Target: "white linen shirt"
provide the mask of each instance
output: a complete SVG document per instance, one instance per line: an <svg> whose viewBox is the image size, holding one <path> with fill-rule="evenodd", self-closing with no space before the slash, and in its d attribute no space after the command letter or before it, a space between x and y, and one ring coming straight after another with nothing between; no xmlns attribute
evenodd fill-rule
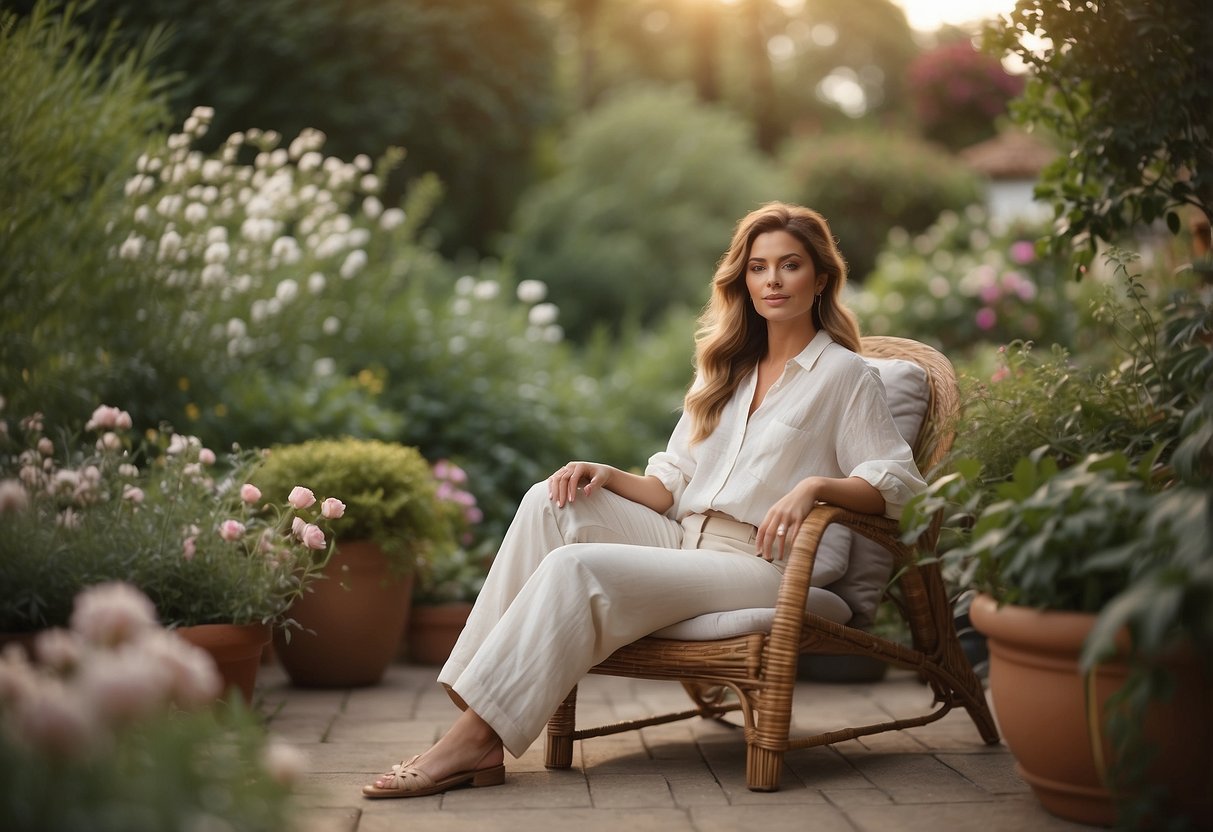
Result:
<svg viewBox="0 0 1213 832"><path fill-rule="evenodd" d="M750 372L724 407L717 429L699 443L691 444L692 421L684 411L664 451L650 457L645 473L657 477L675 498L668 515L678 520L690 514L715 510L757 527L770 507L807 476L859 477L871 483L885 498L885 516L898 519L906 502L926 487L908 446L893 422L877 369L821 331L785 368L755 412L746 418L756 387L756 368Z"/></svg>

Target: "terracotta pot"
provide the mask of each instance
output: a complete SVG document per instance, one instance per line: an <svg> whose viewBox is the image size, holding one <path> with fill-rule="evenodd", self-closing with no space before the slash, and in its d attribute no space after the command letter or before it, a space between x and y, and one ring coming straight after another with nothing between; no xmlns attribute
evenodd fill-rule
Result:
<svg viewBox="0 0 1213 832"><path fill-rule="evenodd" d="M989 637L990 658L989 681L993 708L1005 741L1016 758L1018 771L1048 811L1061 817L1089 824L1110 825L1116 820L1115 802L1104 780L1112 750L1104 734L1107 699L1121 688L1130 668L1120 658L1100 665L1094 674L1092 694L1088 698L1087 677L1079 670L1078 657L1097 616L1092 614L1038 610L1007 605L1000 608L989 595L975 598L970 611L974 626ZM1213 708L1208 669L1193 655L1182 655L1159 662L1177 679L1174 697L1149 707L1144 720L1144 740L1158 750L1146 777L1149 785L1166 789L1165 811L1195 820L1203 829L1213 822L1213 815L1208 796L1213 790Z"/></svg>
<svg viewBox="0 0 1213 832"><path fill-rule="evenodd" d="M214 660L223 680L223 696L227 696L233 687L238 689L246 704L251 704L257 674L263 650L270 643L270 624L208 624L177 628L175 632L190 643L208 652Z"/></svg>
<svg viewBox="0 0 1213 832"><path fill-rule="evenodd" d="M446 662L471 612L472 604L465 602L449 602L451 603L417 605L413 606L408 626L407 653L413 663L428 665L439 665Z"/></svg>
<svg viewBox="0 0 1213 832"><path fill-rule="evenodd" d="M398 653L409 616L413 583L412 573L401 577L391 575L386 557L377 545L368 541L341 543L324 572L325 578L314 582L288 612L304 629L291 628L288 638L281 628L274 630L274 649L279 660L294 685L307 687L351 687L378 684L388 666Z"/></svg>

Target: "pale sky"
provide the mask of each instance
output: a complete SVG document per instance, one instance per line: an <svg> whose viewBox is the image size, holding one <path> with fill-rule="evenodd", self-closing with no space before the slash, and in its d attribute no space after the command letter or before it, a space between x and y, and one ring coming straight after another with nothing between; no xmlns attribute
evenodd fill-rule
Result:
<svg viewBox="0 0 1213 832"><path fill-rule="evenodd" d="M1015 6L1015 0L892 0L904 9L911 27L917 30L926 31L937 29L942 23L958 24L988 19L1010 11Z"/></svg>

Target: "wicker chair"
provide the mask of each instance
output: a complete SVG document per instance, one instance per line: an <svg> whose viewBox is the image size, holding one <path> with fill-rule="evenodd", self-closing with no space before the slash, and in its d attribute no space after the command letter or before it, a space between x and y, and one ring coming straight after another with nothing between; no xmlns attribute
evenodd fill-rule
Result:
<svg viewBox="0 0 1213 832"><path fill-rule="evenodd" d="M875 733L924 725L939 719L957 705L965 707L986 744L999 739L981 684L962 653L938 563L919 563L919 554L933 552L938 535L938 522L911 547L901 543L896 521L819 504L809 515L795 541L780 589L770 632L755 632L715 641L678 641L648 636L620 649L589 672L617 676L681 681L697 707L691 710L589 729L575 730L576 687L549 720L545 760L547 768L569 768L575 741L698 716L712 718L737 709L742 712L747 753L747 786L756 791L778 790L785 751L840 742ZM914 670L934 690L934 709L919 716L854 727L845 727L812 736L788 737L798 657L802 653L872 656L894 666ZM840 523L886 547L894 556L894 581L888 594L903 614L912 636L912 648L804 611L818 541L830 523ZM936 350L908 339L885 337L863 338L864 355L911 360L926 369L931 389L926 417L913 447L920 470L929 471L948 452L952 441L951 423L958 408L958 393L952 364ZM725 701L730 690L737 701Z"/></svg>

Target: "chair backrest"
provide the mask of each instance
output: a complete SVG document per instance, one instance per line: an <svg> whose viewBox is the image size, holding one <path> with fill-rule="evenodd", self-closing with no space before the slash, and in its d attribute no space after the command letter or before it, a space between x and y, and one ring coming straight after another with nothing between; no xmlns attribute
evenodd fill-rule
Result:
<svg viewBox="0 0 1213 832"><path fill-rule="evenodd" d="M927 373L930 395L925 417L917 437L910 443L919 469L925 475L945 457L952 445L956 415L959 409L959 394L955 372L949 360L934 348L910 339L888 336L866 336L861 339L864 357L900 359L912 362L923 368Z"/></svg>
<svg viewBox="0 0 1213 832"><path fill-rule="evenodd" d="M950 448L954 416L959 400L953 368L947 358L931 347L909 339L883 336L863 338L863 356L872 361L880 372L894 420L914 452L915 460L924 475L941 460ZM814 571L814 582L842 598L854 613L850 626L864 630L871 626L890 577L902 564L896 564L894 554L879 543L846 529L836 528L823 537ZM936 523L920 542L922 548L933 549L939 532Z"/></svg>

